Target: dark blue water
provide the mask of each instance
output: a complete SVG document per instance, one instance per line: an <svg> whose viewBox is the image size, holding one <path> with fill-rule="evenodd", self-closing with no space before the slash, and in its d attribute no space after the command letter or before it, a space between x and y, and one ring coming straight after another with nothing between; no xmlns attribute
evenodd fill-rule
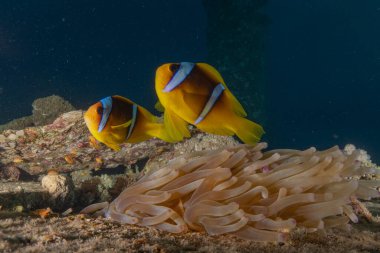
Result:
<svg viewBox="0 0 380 253"><path fill-rule="evenodd" d="M127 97L152 109L155 103L154 78L156 67L165 62L196 61L204 60L206 56L206 18L201 2L189 0L183 1L118 0L114 1L86 0L57 1L45 0L30 1L26 0L0 0L0 86L2 90L0 97L0 124L31 113L31 104L34 99L53 94L61 95L78 107L85 108L106 95L119 94Z"/></svg>
<svg viewBox="0 0 380 253"><path fill-rule="evenodd" d="M88 105L107 95L118 94L128 97L152 110L155 102L154 84L154 72L156 67L165 62L192 61L207 61L207 17L201 0L176 1L172 0L158 1L140 0L116 1L84 0L80 1L22 0L1 0L0 5L0 124L31 113L31 103L36 98L56 94L63 96L77 107L85 109ZM352 143L369 151L378 163L380 159L380 87L380 2L376 0L359 1L299 0L288 1L274 0L268 2L264 10L271 22L267 28L265 60L266 90L266 139L272 147L291 147L304 148L311 146L323 148L336 144Z"/></svg>
<svg viewBox="0 0 380 253"><path fill-rule="evenodd" d="M304 0L282 1L270 1L265 11L271 16L272 24L269 28L267 59L268 94L266 94L269 123L267 127L268 138L272 146L292 146L305 147L313 145L322 148L336 144L352 143L367 150L379 163L380 155L380 6L380 1L372 0L365 1L329 0Z"/></svg>

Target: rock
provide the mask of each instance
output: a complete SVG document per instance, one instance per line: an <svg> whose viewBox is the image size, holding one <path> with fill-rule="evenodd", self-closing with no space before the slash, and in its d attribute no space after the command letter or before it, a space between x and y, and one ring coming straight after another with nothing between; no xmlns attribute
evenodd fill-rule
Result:
<svg viewBox="0 0 380 253"><path fill-rule="evenodd" d="M42 178L41 182L43 189L47 190L50 196L50 206L54 209L62 210L63 208L67 209L67 207L72 206L74 199L74 186L71 178L61 174L48 174Z"/></svg>
<svg viewBox="0 0 380 253"><path fill-rule="evenodd" d="M40 182L0 182L0 202L3 210L14 210L18 206L23 206L25 209L30 210L38 208L46 208L46 199L48 199L48 192L42 188Z"/></svg>
<svg viewBox="0 0 380 253"><path fill-rule="evenodd" d="M75 110L75 109L69 102L65 100L59 96L53 95L44 98L40 98L35 100L32 104L33 108L33 122L35 126L39 126L46 125L51 123L59 116L63 113Z"/></svg>
<svg viewBox="0 0 380 253"><path fill-rule="evenodd" d="M7 129L11 129L16 130L23 129L27 127L30 127L34 125L32 116L28 116L20 118L11 121L5 124L1 125L0 126L0 132L1 132Z"/></svg>
<svg viewBox="0 0 380 253"><path fill-rule="evenodd" d="M14 134L10 134L8 137L9 140L13 141L17 139L17 135Z"/></svg>
<svg viewBox="0 0 380 253"><path fill-rule="evenodd" d="M15 135L19 137L25 136L24 135L24 130L18 130L20 131L16 131Z"/></svg>
<svg viewBox="0 0 380 253"><path fill-rule="evenodd" d="M15 130L19 130L34 126L39 126L46 125L51 123L59 116L63 113L75 110L75 108L67 101L61 97L56 95L46 97L37 99L32 103L33 111L32 109L33 115L28 116L16 119L9 122L0 126L0 132L9 129ZM18 136L24 136L21 131Z"/></svg>
<svg viewBox="0 0 380 253"><path fill-rule="evenodd" d="M18 181L21 173L19 169L15 166L11 166L3 167L0 166L0 179L3 179L11 181Z"/></svg>

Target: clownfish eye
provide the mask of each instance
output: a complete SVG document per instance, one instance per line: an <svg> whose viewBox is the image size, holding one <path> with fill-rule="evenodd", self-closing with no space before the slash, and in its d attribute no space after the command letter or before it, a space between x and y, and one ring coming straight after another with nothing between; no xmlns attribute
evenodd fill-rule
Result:
<svg viewBox="0 0 380 253"><path fill-rule="evenodd" d="M104 114L103 113L103 108L100 106L98 106L97 109L97 113L100 115Z"/></svg>
<svg viewBox="0 0 380 253"><path fill-rule="evenodd" d="M177 70L178 72L178 70L180 66L179 64L171 64L169 67L169 68L174 74Z"/></svg>

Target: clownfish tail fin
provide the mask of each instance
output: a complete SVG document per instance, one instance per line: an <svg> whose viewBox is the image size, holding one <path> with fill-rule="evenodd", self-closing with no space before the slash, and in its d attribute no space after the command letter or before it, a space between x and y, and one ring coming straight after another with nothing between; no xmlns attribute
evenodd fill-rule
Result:
<svg viewBox="0 0 380 253"><path fill-rule="evenodd" d="M262 136L265 132L262 127L258 124L245 118L241 117L240 117L235 121L236 123L233 127L232 126L233 130L240 140L247 144L255 144L260 141L260 140Z"/></svg>

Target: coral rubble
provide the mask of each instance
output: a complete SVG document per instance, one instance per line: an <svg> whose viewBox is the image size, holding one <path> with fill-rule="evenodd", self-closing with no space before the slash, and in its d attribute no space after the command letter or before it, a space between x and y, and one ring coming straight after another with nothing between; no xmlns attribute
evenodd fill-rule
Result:
<svg viewBox="0 0 380 253"><path fill-rule="evenodd" d="M26 128L22 130L6 130L0 133L0 180L13 181L38 181L52 169L59 174L66 174L71 177L75 187L74 202L71 198L62 198L58 201L51 201L56 198L53 190L48 202L46 196L47 191L41 188L37 193L31 192L35 199L25 206L24 194L14 194L10 188L12 184L6 184L7 193L0 193L1 204L4 209L13 209L19 205L23 205L27 209L42 208L49 206L54 210L63 208L62 203L71 203L75 206L83 207L95 201L108 201L117 196L125 186L130 184L143 169L147 170L159 166L163 166L172 158L182 154L194 151L216 149L228 145L232 145L237 143L232 137L210 135L192 130L193 138L174 144L166 143L156 139L133 145L124 143L120 152L115 152L100 143L94 142L83 121L83 111L73 111L63 114L52 123L44 126ZM25 193L30 192L32 182L28 182L21 186Z"/></svg>

